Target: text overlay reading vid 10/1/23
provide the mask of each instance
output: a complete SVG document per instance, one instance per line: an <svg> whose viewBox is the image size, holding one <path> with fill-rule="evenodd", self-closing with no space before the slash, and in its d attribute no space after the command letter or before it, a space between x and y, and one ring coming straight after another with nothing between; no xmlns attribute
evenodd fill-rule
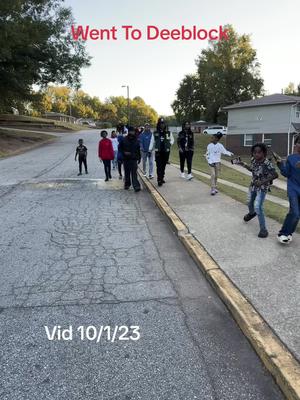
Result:
<svg viewBox="0 0 300 400"><path fill-rule="evenodd" d="M228 30L221 25L209 29L195 26L187 27L183 25L178 28L173 29L161 28L153 25L149 25L143 29L136 28L131 25L123 25L120 27L113 26L109 28L95 28L88 25L77 25L79 26L71 25L71 34L74 41L81 40L85 41L89 40L96 41L115 41L119 40L136 41L143 39L150 41L160 40L165 41L176 41L180 40L185 41L197 41L210 40L214 41L223 40L228 40Z"/></svg>

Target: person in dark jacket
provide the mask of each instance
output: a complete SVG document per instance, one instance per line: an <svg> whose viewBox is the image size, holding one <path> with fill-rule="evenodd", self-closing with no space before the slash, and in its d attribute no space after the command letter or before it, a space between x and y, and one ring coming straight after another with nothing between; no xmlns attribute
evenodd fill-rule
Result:
<svg viewBox="0 0 300 400"><path fill-rule="evenodd" d="M84 163L85 173L88 174L87 163L87 148L84 144L83 146L83 139L79 139L78 141L78 145L76 149L75 158L75 163L78 155L79 167L79 171L78 176L82 175L82 163L83 165Z"/></svg>
<svg viewBox="0 0 300 400"><path fill-rule="evenodd" d="M165 121L161 116L158 120L156 130L154 133L155 158L157 170L157 178L158 186L162 186L165 182L164 178L165 174L165 169L168 162L171 146L174 142L173 136L169 130Z"/></svg>
<svg viewBox="0 0 300 400"><path fill-rule="evenodd" d="M111 140L107 138L107 131L103 130L100 134L102 138L99 142L98 151L98 155L100 160L103 162L104 166L105 175L106 177L105 182L106 182L110 179L112 179L111 172L111 162L114 158L114 153L113 146Z"/></svg>
<svg viewBox="0 0 300 400"><path fill-rule="evenodd" d="M140 163L141 158L140 149L140 145L135 133L135 127L128 127L128 135L121 140L119 146L119 150L121 153L123 158L125 177L125 182L124 187L127 191L130 187L131 183L136 193L141 190L140 184L137 177L137 173L138 163Z"/></svg>
<svg viewBox="0 0 300 400"><path fill-rule="evenodd" d="M185 161L187 162L187 166L188 172L187 179L190 180L193 178L192 172L192 161L194 150L194 135L191 129L190 122L186 121L182 124L182 131L178 133L177 143L179 151L180 165L181 177L186 178L184 171Z"/></svg>

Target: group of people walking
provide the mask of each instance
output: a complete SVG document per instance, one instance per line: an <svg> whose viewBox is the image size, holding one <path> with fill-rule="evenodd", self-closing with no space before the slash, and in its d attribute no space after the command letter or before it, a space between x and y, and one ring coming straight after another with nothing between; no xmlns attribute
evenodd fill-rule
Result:
<svg viewBox="0 0 300 400"><path fill-rule="evenodd" d="M132 186L135 192L139 192L141 188L137 173L138 165L142 161L143 174L150 179L154 179L154 159L156 163L156 171L158 187L165 184L165 173L166 167L169 162L171 147L174 143L174 138L165 120L161 117L157 121L156 130L152 132L148 123L138 129L131 126L127 127L121 124L117 126L117 131L112 131L110 139L106 130L100 131L101 139L99 143L98 152L99 160L103 162L106 182L112 179L111 170L111 163L113 169L118 169L119 179L123 179L124 170L124 189L128 190ZM278 174L268 155L268 147L263 143L255 143L251 149L251 163L248 165L239 158L233 160L235 164L240 164L252 173L252 177L248 193L248 212L244 217L244 221L248 222L257 216L259 223L259 230L258 237L266 238L268 234L263 206L267 194L274 180L278 178ZM295 147L294 152L284 162L276 153L272 153L280 171L288 180L288 194L290 205L290 210L278 235L278 241L286 244L292 242L292 235L295 231L300 218L300 134L294 140ZM180 165L180 177L189 180L193 179L192 170L192 163L194 152L194 137L190 123L187 121L183 123L182 128L177 137ZM205 155L209 166L211 178L211 195L215 196L218 192L218 178L220 171L222 154L229 156L235 155L226 149L220 141L223 134L215 134L208 145ZM79 170L78 176L82 174L82 164L87 175L87 149L81 138L76 149L75 160L78 156ZM185 163L187 167L187 176L185 172Z"/></svg>

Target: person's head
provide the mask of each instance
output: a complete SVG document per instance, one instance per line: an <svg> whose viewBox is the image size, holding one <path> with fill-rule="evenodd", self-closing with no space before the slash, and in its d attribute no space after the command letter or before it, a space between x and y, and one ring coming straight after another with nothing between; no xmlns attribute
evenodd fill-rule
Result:
<svg viewBox="0 0 300 400"><path fill-rule="evenodd" d="M83 139L79 139L78 142L79 145L83 145Z"/></svg>
<svg viewBox="0 0 300 400"><path fill-rule="evenodd" d="M157 125L157 131L166 131L167 129L167 127L165 119L162 117L161 116L158 120Z"/></svg>
<svg viewBox="0 0 300 400"><path fill-rule="evenodd" d="M145 129L143 130L148 131L150 130L150 124L148 123L145 124Z"/></svg>
<svg viewBox="0 0 300 400"><path fill-rule="evenodd" d="M144 130L145 129L144 126L142 126L139 128L140 132L141 134Z"/></svg>
<svg viewBox="0 0 300 400"><path fill-rule="evenodd" d="M264 143L257 143L253 145L251 149L251 154L253 158L257 161L262 161L266 158L268 150L267 145Z"/></svg>
<svg viewBox="0 0 300 400"><path fill-rule="evenodd" d="M294 139L294 146L295 152L300 154L300 134L297 134Z"/></svg>
<svg viewBox="0 0 300 400"><path fill-rule="evenodd" d="M114 129L111 133L111 137L114 138L116 138L117 134L116 136L116 132Z"/></svg>
<svg viewBox="0 0 300 400"><path fill-rule="evenodd" d="M182 125L182 130L186 132L190 131L191 127L190 122L188 121L184 121Z"/></svg>
<svg viewBox="0 0 300 400"><path fill-rule="evenodd" d="M220 141L223 136L222 133L219 133L212 135L212 140L211 138L212 143L216 144L217 143Z"/></svg>
<svg viewBox="0 0 300 400"><path fill-rule="evenodd" d="M129 126L128 129L128 135L129 139L132 139L136 137L136 130L133 126Z"/></svg>
<svg viewBox="0 0 300 400"><path fill-rule="evenodd" d="M100 135L102 138L106 138L108 134L106 130L102 130L100 133Z"/></svg>

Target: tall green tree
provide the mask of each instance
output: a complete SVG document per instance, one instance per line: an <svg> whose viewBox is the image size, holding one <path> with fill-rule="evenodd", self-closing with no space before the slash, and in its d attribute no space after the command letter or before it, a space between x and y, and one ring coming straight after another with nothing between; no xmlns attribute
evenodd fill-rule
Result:
<svg viewBox="0 0 300 400"><path fill-rule="evenodd" d="M33 94L32 89L33 84L44 86L51 82L78 87L80 80L80 69L90 64L89 58L86 52L84 43L80 41L74 41L70 34L70 26L74 22L71 9L63 6L63 0L9 0L11 1L0 1L0 109L4 111L21 102L32 99Z"/></svg>
<svg viewBox="0 0 300 400"><path fill-rule="evenodd" d="M251 99L263 93L263 80L260 75L260 65L257 60L256 51L251 44L250 36L245 34L239 35L231 25L227 25L228 33L228 40L212 41L209 42L208 48L204 49L196 61L197 71L195 75L189 75L184 78L177 91L177 97L172 106L177 118L181 120L186 117L189 119L198 119L203 118L210 122L226 123L226 114L221 112L221 108L230 104Z"/></svg>

